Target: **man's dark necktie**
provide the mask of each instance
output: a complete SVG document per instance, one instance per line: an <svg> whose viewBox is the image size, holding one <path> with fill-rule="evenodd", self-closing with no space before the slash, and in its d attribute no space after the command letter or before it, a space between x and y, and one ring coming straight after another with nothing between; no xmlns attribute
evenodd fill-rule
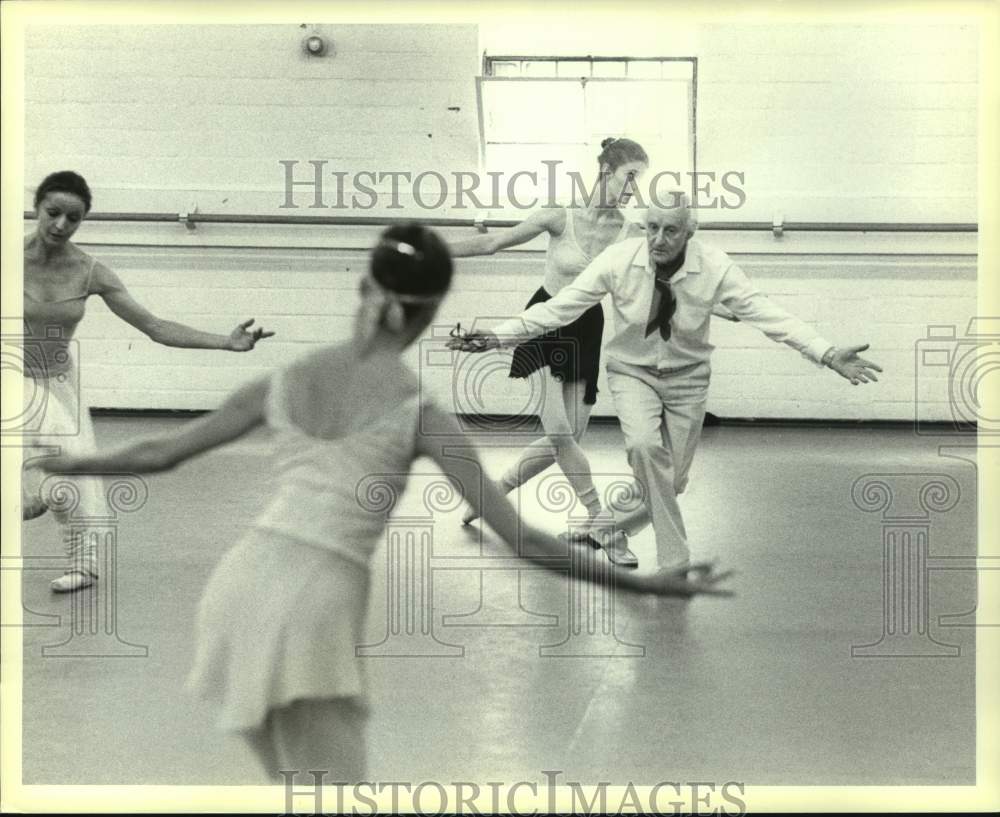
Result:
<svg viewBox="0 0 1000 817"><path fill-rule="evenodd" d="M686 244L678 256L666 265L655 267L655 289L659 294L659 304L656 313L647 324L646 337L659 327L661 338L665 341L671 338L671 329L670 322L676 310L677 303L670 284L670 280L681 268L684 264L686 259Z"/></svg>
<svg viewBox="0 0 1000 817"><path fill-rule="evenodd" d="M655 316L647 323L646 338L658 327L662 340L669 340L671 336L671 329L670 322L676 310L676 301L669 280L674 271L666 273L657 273L655 281L655 287L660 296L659 306Z"/></svg>

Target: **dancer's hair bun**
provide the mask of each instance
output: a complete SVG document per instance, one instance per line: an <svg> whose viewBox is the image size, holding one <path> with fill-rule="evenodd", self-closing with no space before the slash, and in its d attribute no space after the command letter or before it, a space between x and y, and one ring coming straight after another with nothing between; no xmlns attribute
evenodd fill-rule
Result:
<svg viewBox="0 0 1000 817"><path fill-rule="evenodd" d="M434 231L415 223L394 225L384 231L371 255L371 271L373 276L383 287L398 294L413 295L436 295L445 293L450 286L453 266L448 247Z"/></svg>

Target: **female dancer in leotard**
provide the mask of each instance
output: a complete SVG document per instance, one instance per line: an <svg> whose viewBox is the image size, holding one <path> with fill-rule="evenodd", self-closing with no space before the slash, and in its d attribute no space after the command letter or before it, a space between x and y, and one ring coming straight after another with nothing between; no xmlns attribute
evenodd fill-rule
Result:
<svg viewBox="0 0 1000 817"><path fill-rule="evenodd" d="M57 446L68 452L84 453L94 449L93 428L87 407L81 405L79 372L69 346L90 295L99 295L115 314L161 344L178 347L246 351L253 349L257 341L275 334L259 329L248 331L253 319L240 324L228 335L212 334L157 317L134 300L116 274L74 245L71 239L91 208L92 194L84 178L71 171L60 171L45 178L34 194L37 228L24 242L24 304L25 336L23 344L25 403L22 427L29 445L22 484L22 516L26 519L41 515L48 508L40 495L40 471L30 465L37 453L29 449ZM65 574L51 583L55 592L71 592L91 585L98 574L96 549L90 537L70 535L67 510L52 509L61 524L69 561ZM82 478L73 482L79 498L74 514L99 518L107 513L99 478Z"/></svg>
<svg viewBox="0 0 1000 817"><path fill-rule="evenodd" d="M563 329L516 347L509 376L521 379L546 368L541 377L540 419L545 435L524 449L516 463L501 476L500 487L508 493L557 462L586 510L588 519L580 534L597 523L603 509L592 479L590 465L580 445L596 398L604 317L601 305L596 305ZM544 282L528 302L527 307L552 298L610 244L641 233L640 227L625 220L619 207L629 199L636 179L648 166L648 155L638 143L625 138L606 138L601 144L598 181L592 197L581 206L542 209L512 229L454 243L451 247L454 257L488 255L526 242L545 232L549 235ZM634 556L626 550L607 554L620 564L634 564ZM467 524L477 517L474 511L468 511L462 521Z"/></svg>
<svg viewBox="0 0 1000 817"><path fill-rule="evenodd" d="M220 705L219 726L246 739L272 779L278 770L327 770L329 780L353 783L364 779L366 688L356 645L364 643L363 618L368 602L368 566L392 509L364 501L375 493L402 495L413 460L423 455L433 459L506 542L520 546L520 554L553 569L595 579L608 569L620 587L642 593L689 596L696 593L726 593L717 586L724 576L701 564L691 572L640 576L597 563L591 550L577 550L569 561L565 546L519 519L512 505L492 482L481 483L479 461L450 456L448 450L469 450L455 416L421 399L416 376L401 360L402 352L428 327L450 283L452 268L446 246L433 232L411 224L386 230L373 252L370 269L361 283L362 299L352 340L342 345L321 348L278 372L239 389L218 411L189 423L177 432L90 457L58 457L45 466L57 472L154 472L169 469L192 457L240 437L266 423L274 432L278 456L273 495L244 540L222 559L208 583L199 611L195 665L190 678L193 688Z"/></svg>

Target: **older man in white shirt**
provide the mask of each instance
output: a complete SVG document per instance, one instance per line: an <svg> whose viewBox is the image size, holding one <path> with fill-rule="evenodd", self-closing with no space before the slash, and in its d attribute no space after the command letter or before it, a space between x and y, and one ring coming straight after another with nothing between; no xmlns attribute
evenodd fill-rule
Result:
<svg viewBox="0 0 1000 817"><path fill-rule="evenodd" d="M651 520L655 531L658 568L666 570L683 569L691 561L688 541L677 497L685 488L704 418L710 374L709 330L713 309L722 304L742 322L755 326L776 342L786 343L815 364L829 367L856 385L875 380L879 366L858 356L868 345L838 348L762 294L727 254L693 237L698 224L684 196L676 196L674 206L649 208L645 217L646 235L609 246L570 284L549 301L534 305L516 318L500 323L493 331L468 335L453 344L454 348L475 352L516 344L567 324L611 293L615 331L605 350L608 381L625 438L629 463L643 491L644 501L640 512L616 519L614 525L632 534ZM620 544L604 546L611 561L621 564L635 563L634 556Z"/></svg>

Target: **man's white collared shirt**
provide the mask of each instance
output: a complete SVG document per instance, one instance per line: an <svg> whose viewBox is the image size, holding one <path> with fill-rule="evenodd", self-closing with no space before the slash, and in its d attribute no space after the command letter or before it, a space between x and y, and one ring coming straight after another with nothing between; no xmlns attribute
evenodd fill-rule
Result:
<svg viewBox="0 0 1000 817"><path fill-rule="evenodd" d="M684 263L669 281L678 305L671 321L671 338L665 342L657 330L645 337L655 290L655 273L649 259L646 237L642 236L610 245L572 282L548 301L534 305L518 317L501 323L493 330L504 346L514 345L572 322L608 294L612 296L614 333L604 350L608 359L659 370L681 369L709 360L714 347L708 340L713 306L721 303L741 321L757 328L774 341L786 343L817 364L831 345L809 326L780 307L759 291L728 255L693 238L688 241Z"/></svg>

